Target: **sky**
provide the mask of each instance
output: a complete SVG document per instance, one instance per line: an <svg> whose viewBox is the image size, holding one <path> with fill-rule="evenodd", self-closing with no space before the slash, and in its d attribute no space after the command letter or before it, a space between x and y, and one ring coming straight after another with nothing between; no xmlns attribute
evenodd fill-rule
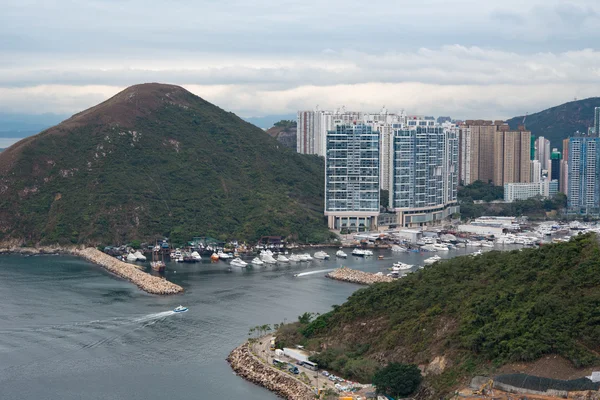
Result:
<svg viewBox="0 0 600 400"><path fill-rule="evenodd" d="M499 119L531 113L572 100L600 95L600 3L596 0L476 0L418 0L343 0L169 0L0 0L0 112L32 114L50 113L72 114L101 102L130 85L146 82L176 83L207 100L244 117L294 113L300 109L328 109L341 108L376 112L384 106L390 111L405 110L408 114L447 115L457 118Z"/></svg>

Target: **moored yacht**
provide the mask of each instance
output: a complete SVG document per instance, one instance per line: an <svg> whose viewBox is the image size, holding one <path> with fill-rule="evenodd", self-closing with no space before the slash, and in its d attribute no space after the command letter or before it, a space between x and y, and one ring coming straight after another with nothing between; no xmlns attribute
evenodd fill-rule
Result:
<svg viewBox="0 0 600 400"><path fill-rule="evenodd" d="M242 267L246 267L247 265L248 264L239 258L234 258L230 263L231 266Z"/></svg>
<svg viewBox="0 0 600 400"><path fill-rule="evenodd" d="M255 257L251 262L251 264L256 265L262 265L266 264L258 257Z"/></svg>
<svg viewBox="0 0 600 400"><path fill-rule="evenodd" d="M302 261L302 259L299 255L293 254L289 256L289 261L292 262L298 262Z"/></svg>
<svg viewBox="0 0 600 400"><path fill-rule="evenodd" d="M352 251L352 255L362 257L366 256L365 255L365 251L362 249L356 248Z"/></svg>
<svg viewBox="0 0 600 400"><path fill-rule="evenodd" d="M280 262L285 263L290 262L290 260L282 254L279 254L277 258L277 262Z"/></svg>
<svg viewBox="0 0 600 400"><path fill-rule="evenodd" d="M329 256L326 252L322 251L318 251L312 256L316 259L323 259L321 260L329 259Z"/></svg>
<svg viewBox="0 0 600 400"><path fill-rule="evenodd" d="M343 251L341 249L336 252L336 257L341 258L347 258L347 254Z"/></svg>
<svg viewBox="0 0 600 400"><path fill-rule="evenodd" d="M436 262L441 260L441 257L436 255L434 256L424 260L424 262L426 265L430 265L435 263Z"/></svg>

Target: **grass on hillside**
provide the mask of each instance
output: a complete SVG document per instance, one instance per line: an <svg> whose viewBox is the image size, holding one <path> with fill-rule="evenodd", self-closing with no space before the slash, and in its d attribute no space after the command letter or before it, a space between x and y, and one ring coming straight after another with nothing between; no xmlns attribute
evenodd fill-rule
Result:
<svg viewBox="0 0 600 400"><path fill-rule="evenodd" d="M430 379L430 383L441 393L465 378L511 362L535 360L547 354L558 354L570 360L577 367L599 365L600 309L600 248L596 235L577 236L567 243L546 245L539 249L505 252L493 251L477 257L467 256L436 263L395 282L378 284L357 291L342 305L308 323L283 327L277 334L278 339L287 345L301 343L314 350L326 349L318 359L338 371L353 374L352 369L346 370L347 365L358 365L364 369L353 377L366 380L375 368L391 361L407 363L426 364L438 356L447 356L450 366L442 375Z"/></svg>

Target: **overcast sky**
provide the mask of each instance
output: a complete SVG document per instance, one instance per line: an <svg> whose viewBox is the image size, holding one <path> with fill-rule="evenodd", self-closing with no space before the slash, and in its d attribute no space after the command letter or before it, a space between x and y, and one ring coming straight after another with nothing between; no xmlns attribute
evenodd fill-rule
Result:
<svg viewBox="0 0 600 400"><path fill-rule="evenodd" d="M539 110L571 100L600 95L600 2L596 0L452 0L359 0L169 0L0 0L0 112L71 114L92 106L132 84L155 81L178 84L223 108L245 117L291 113L304 109L341 107L377 112L384 104L389 110L432 115L450 115L457 118L505 118Z"/></svg>

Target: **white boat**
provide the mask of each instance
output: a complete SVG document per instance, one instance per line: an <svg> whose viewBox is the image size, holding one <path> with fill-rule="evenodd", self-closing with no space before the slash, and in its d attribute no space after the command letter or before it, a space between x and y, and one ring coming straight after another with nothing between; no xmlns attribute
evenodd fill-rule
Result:
<svg viewBox="0 0 600 400"><path fill-rule="evenodd" d="M423 246L422 245L421 250L425 251L434 252L438 251L438 249L432 244L427 244Z"/></svg>
<svg viewBox="0 0 600 400"><path fill-rule="evenodd" d="M139 251L136 251L133 255L135 256L137 261L146 261L146 257Z"/></svg>
<svg viewBox="0 0 600 400"><path fill-rule="evenodd" d="M280 262L285 263L290 262L290 260L282 254L279 254L277 258L277 262Z"/></svg>
<svg viewBox="0 0 600 400"><path fill-rule="evenodd" d="M260 255L260 259L265 263L269 264L273 264L277 263L277 260L272 256L272 252L269 250L265 251L261 251Z"/></svg>
<svg viewBox="0 0 600 400"><path fill-rule="evenodd" d="M217 253L220 259L229 259L234 257L231 254L222 252L223 251L220 251Z"/></svg>
<svg viewBox="0 0 600 400"><path fill-rule="evenodd" d="M425 259L424 262L426 265L430 265L435 263L436 262L441 260L441 257L440 257L436 255L435 256Z"/></svg>
<svg viewBox="0 0 600 400"><path fill-rule="evenodd" d="M302 259L300 255L293 254L289 256L289 261L292 262L298 262L302 261Z"/></svg>
<svg viewBox="0 0 600 400"><path fill-rule="evenodd" d="M302 255L303 260L306 261L312 261L313 259L313 257L309 255L311 254L306 253Z"/></svg>
<svg viewBox="0 0 600 400"><path fill-rule="evenodd" d="M256 265L262 265L266 264L258 257L255 257L251 262L251 264Z"/></svg>
<svg viewBox="0 0 600 400"><path fill-rule="evenodd" d="M394 252L407 252L407 249L398 245L394 245L396 244L392 245L391 250Z"/></svg>
<svg viewBox="0 0 600 400"><path fill-rule="evenodd" d="M182 254L180 254L180 256L176 258L175 259L176 262L180 262L180 263L184 262L184 258Z"/></svg>
<svg viewBox="0 0 600 400"><path fill-rule="evenodd" d="M128 253L126 257L126 260L131 262L133 261L137 261L137 257L132 253Z"/></svg>
<svg viewBox="0 0 600 400"><path fill-rule="evenodd" d="M399 262L398 263L394 263L391 269L393 270L391 271L396 271L407 270L413 268L413 265L406 264Z"/></svg>
<svg viewBox="0 0 600 400"><path fill-rule="evenodd" d="M176 307L173 311L177 313L180 313L188 311L188 308L181 305L177 307Z"/></svg>
<svg viewBox="0 0 600 400"><path fill-rule="evenodd" d="M373 256L373 252L371 250L365 249L366 250L362 250L364 251L364 255L365 257L368 256Z"/></svg>
<svg viewBox="0 0 600 400"><path fill-rule="evenodd" d="M352 255L362 257L366 256L365 255L365 251L361 249L357 248L356 248L352 251Z"/></svg>
<svg viewBox="0 0 600 400"><path fill-rule="evenodd" d="M475 247L481 247L481 242L477 241L469 241L465 244L468 246Z"/></svg>
<svg viewBox="0 0 600 400"><path fill-rule="evenodd" d="M329 259L329 255L323 251L318 251L312 256L316 259L323 259L321 260Z"/></svg>
<svg viewBox="0 0 600 400"><path fill-rule="evenodd" d="M474 256L478 256L482 254L483 254L481 250L479 250L471 254Z"/></svg>
<svg viewBox="0 0 600 400"><path fill-rule="evenodd" d="M449 249L447 245L441 244L436 243L436 244L431 245L438 251L449 251Z"/></svg>
<svg viewBox="0 0 600 400"><path fill-rule="evenodd" d="M239 258L234 258L230 263L231 266L242 267L246 267L247 265L248 264Z"/></svg>
<svg viewBox="0 0 600 400"><path fill-rule="evenodd" d="M347 254L341 250L338 250L336 253L336 257L341 258L347 258Z"/></svg>
<svg viewBox="0 0 600 400"><path fill-rule="evenodd" d="M196 251L195 251L191 253L191 257L196 261L201 261L202 258L201 258L200 254Z"/></svg>
<svg viewBox="0 0 600 400"><path fill-rule="evenodd" d="M481 247L485 247L492 248L493 246L494 245L486 241L482 241L481 243Z"/></svg>

